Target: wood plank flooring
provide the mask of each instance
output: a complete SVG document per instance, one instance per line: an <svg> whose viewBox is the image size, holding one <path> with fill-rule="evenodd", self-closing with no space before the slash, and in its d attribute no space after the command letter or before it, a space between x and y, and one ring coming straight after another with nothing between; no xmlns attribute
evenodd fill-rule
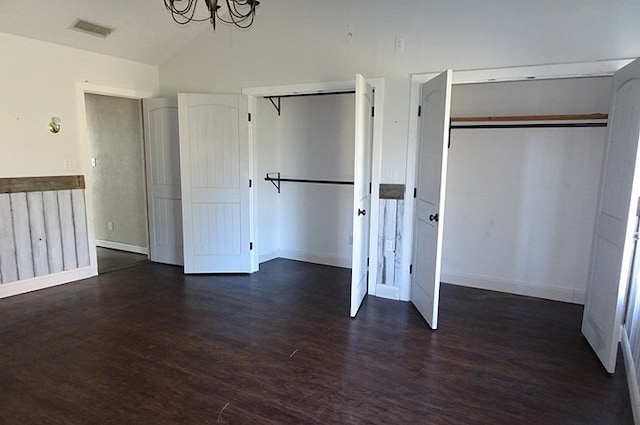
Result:
<svg viewBox="0 0 640 425"><path fill-rule="evenodd" d="M356 319L349 319L349 270L276 259L262 265L257 275L211 276L183 276L181 268L147 263L71 284L0 300L0 424L493 424L633 424L623 362L614 376L606 375L580 334L581 306L443 285L439 331L430 331L411 304L367 297Z"/></svg>

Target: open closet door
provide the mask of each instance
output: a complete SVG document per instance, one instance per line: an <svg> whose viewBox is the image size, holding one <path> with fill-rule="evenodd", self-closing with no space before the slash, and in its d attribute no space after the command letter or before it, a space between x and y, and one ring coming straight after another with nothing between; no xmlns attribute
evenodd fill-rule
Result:
<svg viewBox="0 0 640 425"><path fill-rule="evenodd" d="M368 84L364 77L358 74L356 79L355 145L354 178L353 246L352 259L351 301L350 313L351 317L355 317L362 303L367 291L368 272L369 221L371 196L370 192L371 176L371 163L373 112L374 95L372 86Z"/></svg>
<svg viewBox="0 0 640 425"><path fill-rule="evenodd" d="M608 372L614 373L625 307L625 300L632 258L635 217L639 191L637 165L640 130L640 61L636 60L614 74L609 119L594 230L582 326L582 331Z"/></svg>
<svg viewBox="0 0 640 425"><path fill-rule="evenodd" d="M421 89L419 130L413 232L413 252L411 286L411 300L432 329L437 329L442 249L443 219L447 166L451 93L451 71L447 71L423 84Z"/></svg>
<svg viewBox="0 0 640 425"><path fill-rule="evenodd" d="M144 125L146 158L150 248L150 259L154 262L177 265L183 265L182 207L181 202L179 148L178 125L178 107L176 99L149 98L143 100L143 117Z"/></svg>
<svg viewBox="0 0 640 425"><path fill-rule="evenodd" d="M248 126L248 100L246 96L225 95L178 94L181 175L185 273L252 273L250 198L250 168Z"/></svg>

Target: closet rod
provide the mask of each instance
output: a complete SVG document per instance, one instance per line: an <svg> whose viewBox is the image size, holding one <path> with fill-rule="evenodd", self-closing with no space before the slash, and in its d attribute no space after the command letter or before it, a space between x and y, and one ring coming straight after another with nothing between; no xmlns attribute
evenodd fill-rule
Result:
<svg viewBox="0 0 640 425"><path fill-rule="evenodd" d="M342 91L332 91L324 92L302 93L296 93L292 94L280 95L264 96L265 99L279 98L300 97L316 96L329 95L350 94L354 94L356 90L346 90Z"/></svg>
<svg viewBox="0 0 640 425"><path fill-rule="evenodd" d="M463 125L451 125L449 129L505 129L528 128L578 128L601 127L607 127L607 122L591 122L589 123L542 123L520 124L485 124Z"/></svg>
<svg viewBox="0 0 640 425"><path fill-rule="evenodd" d="M604 113L594 113L592 114L574 114L540 115L528 115L506 116L487 116L465 117L452 117L450 121L454 122L497 122L526 121L571 121L580 120L584 121L603 120L608 120L608 114Z"/></svg>
<svg viewBox="0 0 640 425"><path fill-rule="evenodd" d="M352 185L355 183L352 181L341 181L331 180L309 179L280 178L280 173L267 173L264 181L270 181L278 191L279 194L281 189L280 186L280 182L295 182L302 183L325 184L348 185ZM273 175L277 175L277 177L273 177Z"/></svg>
<svg viewBox="0 0 640 425"><path fill-rule="evenodd" d="M571 128L594 127L607 127L608 114L595 113L593 114L548 115L512 116L495 116L473 117L457 117L451 118L450 129L487 129L544 128ZM534 123L533 121L563 121L554 123L538 122ZM485 122L490 122L493 124L479 124ZM471 123L454 125L453 123ZM529 123L516 123L526 121ZM568 121L581 121L579 122L566 122Z"/></svg>

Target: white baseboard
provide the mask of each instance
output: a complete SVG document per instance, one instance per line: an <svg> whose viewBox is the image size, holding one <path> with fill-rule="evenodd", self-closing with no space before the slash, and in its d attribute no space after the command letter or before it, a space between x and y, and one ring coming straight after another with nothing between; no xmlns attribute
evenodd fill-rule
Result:
<svg viewBox="0 0 640 425"><path fill-rule="evenodd" d="M375 296L378 297L395 300L400 300L400 288L395 286L383 284L376 284L375 287Z"/></svg>
<svg viewBox="0 0 640 425"><path fill-rule="evenodd" d="M278 258L278 251L276 250L277 251L273 251L259 255L259 256L258 260L260 264Z"/></svg>
<svg viewBox="0 0 640 425"><path fill-rule="evenodd" d="M280 250L279 257L294 260L326 265L345 268L351 268L352 265L351 258L337 256L321 253L315 253L306 251L290 250Z"/></svg>
<svg viewBox="0 0 640 425"><path fill-rule="evenodd" d="M143 247L139 246L104 240L96 240L96 246L106 248L136 253L147 255L149 255L149 250L147 247Z"/></svg>
<svg viewBox="0 0 640 425"><path fill-rule="evenodd" d="M626 326L624 325L622 335L622 345L625 363L625 367L631 401L633 416L635 425L640 425L640 390L638 382L635 364L627 332Z"/></svg>
<svg viewBox="0 0 640 425"><path fill-rule="evenodd" d="M47 275L4 284L0 284L0 299L59 285L91 277L97 275L97 273L92 273L92 267L84 267L76 269Z"/></svg>
<svg viewBox="0 0 640 425"><path fill-rule="evenodd" d="M548 285L528 283L524 282L516 282L480 276L454 273L442 273L441 277L441 281L450 284L490 290L520 295L524 295L546 299L577 304L584 304L585 290L576 290Z"/></svg>

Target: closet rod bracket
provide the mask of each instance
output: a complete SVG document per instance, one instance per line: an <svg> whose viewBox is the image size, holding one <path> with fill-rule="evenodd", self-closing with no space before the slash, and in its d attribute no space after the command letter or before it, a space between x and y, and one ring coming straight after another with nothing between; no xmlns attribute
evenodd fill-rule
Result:
<svg viewBox="0 0 640 425"><path fill-rule="evenodd" d="M280 115L281 117L281 98L280 96L276 96L275 99L277 99L277 104L274 100L274 98L275 97L266 97L271 103L276 110L279 117Z"/></svg>
<svg viewBox="0 0 640 425"><path fill-rule="evenodd" d="M267 173L265 179L265 181L270 181L278 191L279 195L281 191L281 176L280 172L273 172L271 173Z"/></svg>

